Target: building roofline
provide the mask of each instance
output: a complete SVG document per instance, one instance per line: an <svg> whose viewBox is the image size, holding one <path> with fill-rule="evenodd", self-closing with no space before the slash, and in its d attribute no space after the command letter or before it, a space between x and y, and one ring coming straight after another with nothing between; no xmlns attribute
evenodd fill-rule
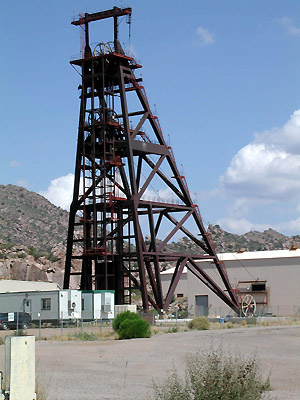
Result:
<svg viewBox="0 0 300 400"><path fill-rule="evenodd" d="M217 255L220 261L243 261L248 260L271 259L277 259L296 258L300 258L300 248L295 250L279 250L259 251L232 253L218 253ZM160 273L163 275L173 274L176 268L174 267ZM202 263L209 262L213 261L210 259L201 260L197 261ZM187 274L187 267L184 267L182 274Z"/></svg>

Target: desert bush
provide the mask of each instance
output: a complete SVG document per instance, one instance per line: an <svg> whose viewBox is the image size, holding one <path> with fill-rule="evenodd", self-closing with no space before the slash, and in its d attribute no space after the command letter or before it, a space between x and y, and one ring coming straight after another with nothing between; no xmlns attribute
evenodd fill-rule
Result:
<svg viewBox="0 0 300 400"><path fill-rule="evenodd" d="M113 330L117 332L120 327L121 323L126 319L132 319L130 320L136 319L140 319L140 316L137 314L133 312L129 311L124 311L126 312L121 312L121 313L117 315L113 322Z"/></svg>
<svg viewBox="0 0 300 400"><path fill-rule="evenodd" d="M125 319L121 324L119 329L117 332L119 336L119 340L120 339L143 338L150 337L151 333L150 332L150 325L148 322L141 319L135 319L137 320L129 319Z"/></svg>
<svg viewBox="0 0 300 400"><path fill-rule="evenodd" d="M36 261L39 257L42 257L46 255L45 252L43 252L39 250L38 250L32 246L30 246L28 247L29 253L28 251L29 255L33 256Z"/></svg>
<svg viewBox="0 0 300 400"><path fill-rule="evenodd" d="M171 326L173 327L169 327L166 331L166 333L177 333L178 332L178 328L175 326Z"/></svg>
<svg viewBox="0 0 300 400"><path fill-rule="evenodd" d="M55 262L59 260L59 257L55 256L54 256L52 252L50 252L47 257L50 262Z"/></svg>
<svg viewBox="0 0 300 400"><path fill-rule="evenodd" d="M120 339L142 338L151 336L150 325L147 321L142 320L140 316L137 314L129 311L125 311L117 315L113 323L113 330L118 333Z"/></svg>
<svg viewBox="0 0 300 400"><path fill-rule="evenodd" d="M202 316L201 317L197 317L193 319L193 320L189 322L188 326L190 329L203 330L208 330L210 325L210 324L207 318Z"/></svg>
<svg viewBox="0 0 300 400"><path fill-rule="evenodd" d="M26 257L26 253L22 252L22 253L17 254L17 258L24 259Z"/></svg>
<svg viewBox="0 0 300 400"><path fill-rule="evenodd" d="M98 336L97 335L93 333L83 332L76 332L73 336L75 340L80 341L93 341L98 340Z"/></svg>
<svg viewBox="0 0 300 400"><path fill-rule="evenodd" d="M154 399L157 400L213 400L257 400L262 398L262 393L270 389L270 385L269 376L265 381L261 376L257 360L254 356L248 359L242 357L238 354L234 356L230 354L224 354L222 347L215 350L212 348L205 352L189 356L187 360L186 369L186 374L184 379L180 379L175 371L161 386L156 385Z"/></svg>

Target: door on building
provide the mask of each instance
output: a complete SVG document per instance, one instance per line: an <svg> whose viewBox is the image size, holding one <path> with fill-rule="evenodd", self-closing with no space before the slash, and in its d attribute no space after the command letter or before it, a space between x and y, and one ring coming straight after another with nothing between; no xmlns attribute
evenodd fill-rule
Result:
<svg viewBox="0 0 300 400"><path fill-rule="evenodd" d="M31 300L25 299L23 301L23 311L29 313L31 313Z"/></svg>
<svg viewBox="0 0 300 400"><path fill-rule="evenodd" d="M195 304L196 306L195 311L195 315L196 317L203 316L208 316L208 295L196 295L195 298Z"/></svg>

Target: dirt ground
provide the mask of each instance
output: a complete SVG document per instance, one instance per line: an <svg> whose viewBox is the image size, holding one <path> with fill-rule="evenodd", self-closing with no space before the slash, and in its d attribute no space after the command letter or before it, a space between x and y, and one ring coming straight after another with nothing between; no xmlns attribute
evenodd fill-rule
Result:
<svg viewBox="0 0 300 400"><path fill-rule="evenodd" d="M48 385L48 395L47 400L82 400L114 399L118 400L137 399L151 399L153 394L153 380L160 383L175 367L179 373L183 374L187 354L196 352L214 345L222 344L224 350L229 349L233 353L237 350L246 356L250 356L256 353L265 377L271 372L272 398L282 399L300 399L300 326L281 327L241 328L225 330L195 331L157 335L147 339L141 339L117 341L73 342L36 341L36 350L37 370L40 382ZM4 346L0 346L0 369L4 370Z"/></svg>

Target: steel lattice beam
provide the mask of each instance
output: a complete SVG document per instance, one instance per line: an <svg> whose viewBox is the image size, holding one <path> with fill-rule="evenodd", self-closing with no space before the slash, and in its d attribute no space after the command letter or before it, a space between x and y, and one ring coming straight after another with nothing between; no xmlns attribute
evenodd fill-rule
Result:
<svg viewBox="0 0 300 400"><path fill-rule="evenodd" d="M160 312L168 307L179 279L185 266L227 304L236 311L240 307L237 298L231 287L224 265L218 259L211 236L205 230L198 208L192 201L185 179L178 170L172 150L165 142L157 117L152 114L141 79L135 77L134 71L141 66L125 54L118 40L117 20L120 15L131 15L131 9L114 8L100 13L87 14L72 24L85 26L85 51L82 58L72 61L72 65L81 68L82 73L80 110L73 199L70 209L65 271L64 287L69 288L71 275L81 275L81 289L115 289L117 304L130 303L133 290L138 289L141 293L144 310L148 310L150 304ZM112 17L114 20L114 46L102 44L92 51L89 44L89 22ZM195 254L170 253L168 245L180 231L196 245ZM162 262L173 262L176 266L167 295L163 297L161 274ZM217 285L201 267L199 261L210 259L220 276L224 289ZM173 200L154 199L150 200L146 198L157 182L171 194ZM72 270L72 262L75 258L83 261L80 272ZM135 95L136 109L132 110L132 103L128 98ZM191 230L191 223L196 227ZM163 172L166 167L169 173Z"/></svg>

